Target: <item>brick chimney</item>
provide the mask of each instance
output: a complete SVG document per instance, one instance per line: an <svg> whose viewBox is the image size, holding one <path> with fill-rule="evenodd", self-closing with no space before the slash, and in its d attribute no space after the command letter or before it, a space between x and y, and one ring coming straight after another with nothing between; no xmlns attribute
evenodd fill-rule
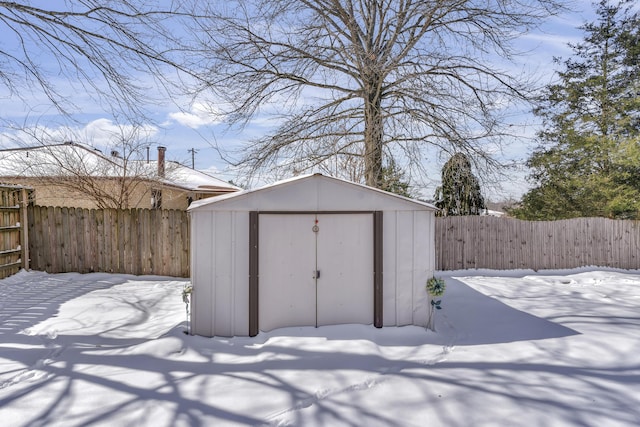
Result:
<svg viewBox="0 0 640 427"><path fill-rule="evenodd" d="M162 178L166 177L165 176L165 157L166 147L162 146L158 146L158 176Z"/></svg>

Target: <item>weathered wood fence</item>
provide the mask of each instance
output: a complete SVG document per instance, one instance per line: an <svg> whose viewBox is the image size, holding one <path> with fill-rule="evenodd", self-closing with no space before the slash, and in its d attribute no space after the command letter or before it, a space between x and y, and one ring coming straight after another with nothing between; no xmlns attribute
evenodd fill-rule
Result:
<svg viewBox="0 0 640 427"><path fill-rule="evenodd" d="M4 278L16 273L22 268L29 268L28 237L26 226L27 213L26 210L30 189L24 187L9 185L0 185L0 278Z"/></svg>
<svg viewBox="0 0 640 427"><path fill-rule="evenodd" d="M106 209L102 210L33 206L29 206L29 225L31 264L32 269L53 273L70 272L105 272L141 275L158 275L182 277L189 277L189 236L188 215L185 211L136 209L126 210Z"/></svg>
<svg viewBox="0 0 640 427"><path fill-rule="evenodd" d="M185 211L136 209L128 210L96 210L50 207L28 206L28 228L31 268L52 273L67 272L108 272L141 275L149 274L182 277L189 277L190 236L188 215ZM436 264L438 270L450 270L483 268L504 270L513 269L562 269L583 266L598 266L640 270L640 222L594 218L582 218L559 221L522 221L513 219L479 216L436 218ZM8 222L14 228L19 210L15 208L4 210L0 209L3 216L14 215ZM16 236L9 237L0 236L13 247L11 255L16 255ZM5 263L16 263L15 269L21 268L17 260Z"/></svg>
<svg viewBox="0 0 640 427"><path fill-rule="evenodd" d="M524 221L513 219L484 216L436 218L436 264L438 270L451 270L481 268L506 270L511 269L561 269L585 266L596 266L629 269L640 269L640 221L616 220L601 218L580 218L557 221Z"/></svg>

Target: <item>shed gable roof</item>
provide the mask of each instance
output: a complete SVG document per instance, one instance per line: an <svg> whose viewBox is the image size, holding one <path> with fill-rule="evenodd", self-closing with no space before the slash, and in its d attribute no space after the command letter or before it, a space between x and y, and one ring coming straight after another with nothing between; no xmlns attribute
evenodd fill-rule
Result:
<svg viewBox="0 0 640 427"><path fill-rule="evenodd" d="M437 210L433 205L360 184L319 174L301 176L278 182L256 189L242 191L193 202L188 211L229 211L234 210L263 211L344 211L387 210Z"/></svg>

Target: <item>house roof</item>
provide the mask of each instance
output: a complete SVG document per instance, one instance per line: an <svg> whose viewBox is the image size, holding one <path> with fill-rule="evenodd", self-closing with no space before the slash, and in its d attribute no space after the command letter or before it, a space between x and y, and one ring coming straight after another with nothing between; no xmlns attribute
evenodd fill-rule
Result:
<svg viewBox="0 0 640 427"><path fill-rule="evenodd" d="M166 168L169 179L165 178L165 182L181 186L194 191L203 192L211 191L222 192L236 192L242 190L241 188L224 181L204 172L189 168L177 162L171 161L166 161ZM156 165L146 164L152 168ZM150 173L156 173L152 171Z"/></svg>
<svg viewBox="0 0 640 427"><path fill-rule="evenodd" d="M165 161L165 177L159 177L157 162L134 160L127 161L115 155L109 157L92 147L76 143L65 143L30 147L26 147L0 150L0 177L20 177L31 178L75 176L81 174L98 178L112 178L125 176L134 177L140 177L151 180L159 180L165 184L192 191L203 192L234 192L240 190L240 188L200 171L188 168L176 162L170 161Z"/></svg>
<svg viewBox="0 0 640 427"><path fill-rule="evenodd" d="M432 204L405 197L361 184L316 173L295 177L277 182L255 189L239 191L193 202L187 210L215 210L221 208L244 208L260 210L331 209L370 210L378 210L382 203L391 203L397 208L401 207L410 210L438 210Z"/></svg>

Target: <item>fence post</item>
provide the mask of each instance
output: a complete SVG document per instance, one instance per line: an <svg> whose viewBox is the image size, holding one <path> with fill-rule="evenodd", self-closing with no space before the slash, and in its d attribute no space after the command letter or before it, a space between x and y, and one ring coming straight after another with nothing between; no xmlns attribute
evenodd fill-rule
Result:
<svg viewBox="0 0 640 427"><path fill-rule="evenodd" d="M22 250L21 258L22 260L22 268L29 271L30 265L29 238L28 223L28 194L26 188L20 188L20 198L19 202L20 206L20 222L21 226L20 231L20 242Z"/></svg>

